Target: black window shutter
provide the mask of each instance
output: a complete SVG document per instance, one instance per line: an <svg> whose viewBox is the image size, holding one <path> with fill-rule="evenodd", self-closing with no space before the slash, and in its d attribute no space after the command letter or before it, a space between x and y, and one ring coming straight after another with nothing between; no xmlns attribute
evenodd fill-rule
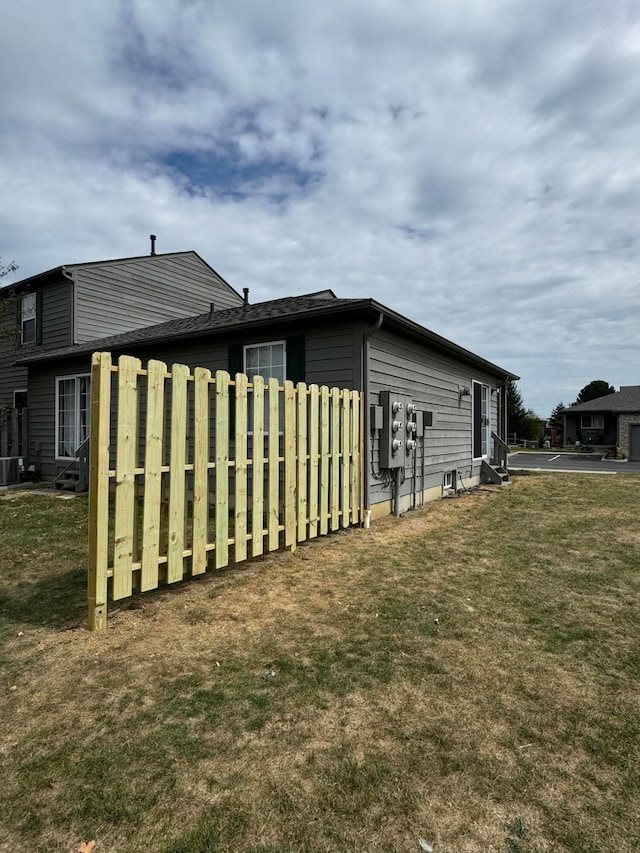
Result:
<svg viewBox="0 0 640 853"><path fill-rule="evenodd" d="M243 346L240 344L233 344L228 346L228 371L233 381L236 373L242 373L244 368L243 359Z"/></svg>
<svg viewBox="0 0 640 853"><path fill-rule="evenodd" d="M42 341L43 312L43 292L39 290L36 294L36 343L41 345Z"/></svg>
<svg viewBox="0 0 640 853"><path fill-rule="evenodd" d="M240 344L233 344L228 346L228 370L231 380L235 381L235 374L244 372L244 359L243 346ZM229 427L231 436L235 435L235 425L236 421L235 414L235 386L229 388Z"/></svg>
<svg viewBox="0 0 640 853"><path fill-rule="evenodd" d="M286 341L286 378L296 383L305 380L305 337L302 335L290 337Z"/></svg>

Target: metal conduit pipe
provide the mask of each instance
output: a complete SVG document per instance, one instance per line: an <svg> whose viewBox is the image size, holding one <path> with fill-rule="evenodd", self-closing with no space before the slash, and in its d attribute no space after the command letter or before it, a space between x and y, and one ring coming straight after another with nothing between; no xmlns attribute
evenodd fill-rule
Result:
<svg viewBox="0 0 640 853"><path fill-rule="evenodd" d="M366 527L370 518L370 492L368 462L370 455L371 432L370 413L369 374L369 341L372 335L381 328L384 318L383 312L379 312L379 316L373 326L363 334L362 361L362 391L364 395L364 456L363 465L364 469L363 490L363 497L365 520Z"/></svg>
<svg viewBox="0 0 640 853"><path fill-rule="evenodd" d="M400 516L400 494L401 484L402 468L394 468L394 515L396 518Z"/></svg>

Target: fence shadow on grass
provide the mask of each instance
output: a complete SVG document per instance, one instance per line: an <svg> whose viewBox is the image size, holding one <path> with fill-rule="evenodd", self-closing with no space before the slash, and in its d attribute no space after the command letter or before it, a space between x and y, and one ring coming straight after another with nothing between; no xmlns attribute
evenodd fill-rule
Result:
<svg viewBox="0 0 640 853"><path fill-rule="evenodd" d="M13 623L17 627L26 625L62 629L70 623L86 624L87 605L86 580L86 567L76 567L55 576L45 576L34 579L25 579L0 592L0 611L4 625Z"/></svg>

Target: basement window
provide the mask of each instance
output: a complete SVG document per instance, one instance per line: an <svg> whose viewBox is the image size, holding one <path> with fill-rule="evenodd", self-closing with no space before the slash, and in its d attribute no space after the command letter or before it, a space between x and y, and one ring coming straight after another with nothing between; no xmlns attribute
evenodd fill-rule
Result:
<svg viewBox="0 0 640 853"><path fill-rule="evenodd" d="M454 477L455 471L447 471L449 472L444 472L443 477L443 489L445 490L454 488Z"/></svg>

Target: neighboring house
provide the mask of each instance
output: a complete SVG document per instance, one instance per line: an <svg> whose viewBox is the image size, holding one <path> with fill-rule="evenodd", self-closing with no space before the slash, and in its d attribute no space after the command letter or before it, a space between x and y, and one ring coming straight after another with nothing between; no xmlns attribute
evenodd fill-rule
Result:
<svg viewBox="0 0 640 853"><path fill-rule="evenodd" d="M631 461L640 461L640 385L638 386L621 386L620 391L583 403L574 405L564 410L565 425L564 430L565 444L573 445L577 442L604 450L618 446Z"/></svg>
<svg viewBox="0 0 640 853"><path fill-rule="evenodd" d="M5 413L11 409L23 410L31 406L27 391L27 368L16 362L30 356L43 356L62 347L83 345L92 339L125 332L169 319L197 314L209 308L213 302L217 308L226 308L242 304L242 297L228 284L194 251L187 251L79 264L64 265L20 281L0 290L0 407ZM86 380L69 380L62 383L58 401L64 409L76 404L75 398L82 398L88 406ZM75 450L83 433L82 423L64 425L60 440L67 454Z"/></svg>
<svg viewBox="0 0 640 853"><path fill-rule="evenodd" d="M78 382L85 390L92 351L135 355L145 363L150 358L202 367L278 378L366 391L366 451L365 507L372 507L374 516L389 513L394 495L393 481L384 460L385 440L379 419L385 390L412 400L421 414L417 453L408 454L402 466L401 485L395 510L441 496L444 488L468 487L488 477L500 482L502 478L488 463L503 451L506 428L506 380L519 378L370 299L340 299L328 290L306 295L219 309L217 305L206 313L63 348L45 354L33 354L19 362L29 373L29 394L33 408L29 459L37 457L44 477L54 478L68 462L71 437L82 438L82 430L67 435L67 423L87 424L88 395L72 394Z"/></svg>

